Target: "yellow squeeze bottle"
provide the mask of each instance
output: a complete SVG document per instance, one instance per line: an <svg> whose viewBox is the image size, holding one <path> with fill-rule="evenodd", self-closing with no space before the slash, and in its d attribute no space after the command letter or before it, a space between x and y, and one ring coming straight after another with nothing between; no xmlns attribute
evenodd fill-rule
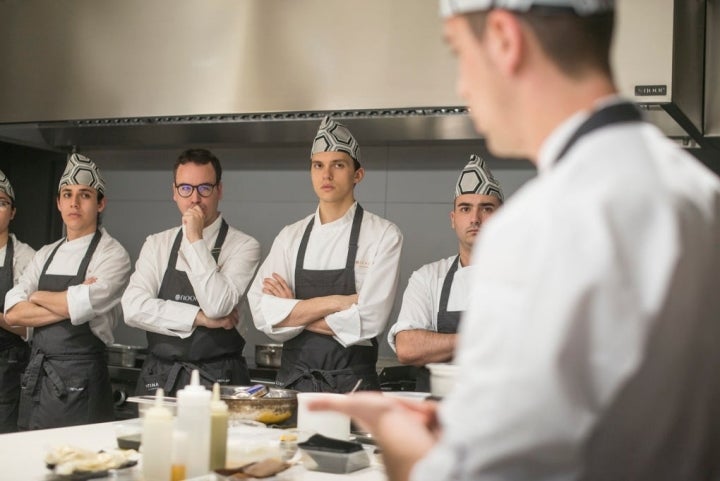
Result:
<svg viewBox="0 0 720 481"><path fill-rule="evenodd" d="M213 395L211 403L211 429L210 452L210 470L223 469L226 467L227 446L228 424L228 407L226 403L220 399L219 383L215 383L213 387Z"/></svg>

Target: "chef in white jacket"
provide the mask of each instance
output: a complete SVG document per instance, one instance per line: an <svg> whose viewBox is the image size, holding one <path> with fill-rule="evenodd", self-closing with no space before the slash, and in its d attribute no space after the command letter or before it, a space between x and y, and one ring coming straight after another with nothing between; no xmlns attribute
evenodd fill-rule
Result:
<svg viewBox="0 0 720 481"><path fill-rule="evenodd" d="M11 327L5 322L4 315L0 313L0 433L12 432L17 430L18 407L20 396L20 380L29 358L30 351L27 341L27 327ZM30 246L18 240L15 235L9 232L9 224L16 214L15 199L15 193L8 177L0 170L0 299L3 305L7 293L18 281L22 273L34 256L35 252Z"/></svg>
<svg viewBox="0 0 720 481"><path fill-rule="evenodd" d="M529 158L538 167L538 176L515 193L488 223L474 248L473 262L479 266L473 273L471 302L461 323L456 361L460 380L435 410L433 403L408 403L368 393L315 403L314 409L331 407L349 414L381 444L389 479L421 481L469 480L518 481L599 480L665 481L715 479L720 471L720 321L720 179L643 118L638 108L618 95L609 63L614 18L613 0L442 0L445 39L458 58L458 90L468 103L475 128L486 136L488 149L497 155Z"/></svg>
<svg viewBox="0 0 720 481"><path fill-rule="evenodd" d="M396 322L388 332L388 341L401 363L418 366L416 391L429 392L429 373L425 364L451 361L455 351L459 321L470 300L471 274L473 269L471 255L473 246L482 226L500 206L503 201L502 189L483 159L474 153L459 175L454 191L453 209L450 213L450 224L458 239L458 254L425 265L412 273L403 296L402 306Z"/></svg>
<svg viewBox="0 0 720 481"><path fill-rule="evenodd" d="M122 316L120 297L128 281L131 266L127 251L100 225L100 214L106 208L105 184L99 169L93 161L79 154L71 154L59 183L57 205L65 225L66 237L43 247L38 251L18 282L5 296L5 318L8 324L33 328L31 357L22 379L18 423L19 429L40 429L113 420L114 416L111 386L105 358L105 346L113 342L113 329Z"/></svg>
<svg viewBox="0 0 720 481"><path fill-rule="evenodd" d="M173 198L182 216L183 225L149 236L143 246L122 301L126 324L147 331L148 353L139 378L137 389L139 393L149 394L161 387L170 396L189 383L192 370L199 370L201 383L209 387L216 382L223 384L248 384L250 380L246 362L242 353L245 342L239 331L242 321L238 306L245 298L245 293L259 262L260 246L254 238L228 225L218 209L223 192L222 169L219 159L207 149L190 149L181 153L174 165Z"/></svg>
<svg viewBox="0 0 720 481"><path fill-rule="evenodd" d="M361 379L360 389L380 389L376 369L378 350L378 336L384 331L393 303L398 280L402 235L395 224L363 209L354 197L354 186L362 181L364 175L358 142L346 127L327 116L322 122L313 143L310 164L311 180L319 202L317 210L303 219L282 229L276 238L251 287L249 297L255 325L273 339L284 342L278 382L285 387L305 391L348 392Z"/></svg>

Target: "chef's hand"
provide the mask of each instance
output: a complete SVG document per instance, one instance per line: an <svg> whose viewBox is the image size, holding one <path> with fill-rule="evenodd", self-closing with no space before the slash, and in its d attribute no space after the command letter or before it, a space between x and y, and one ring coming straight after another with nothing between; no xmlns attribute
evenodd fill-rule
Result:
<svg viewBox="0 0 720 481"><path fill-rule="evenodd" d="M200 206L196 205L186 210L182 217L182 223L185 229L185 234L189 242L193 243L198 240L203 238L202 236L205 220L205 216Z"/></svg>
<svg viewBox="0 0 720 481"><path fill-rule="evenodd" d="M222 328L227 330L235 328L239 321L239 316L237 308L234 308L229 315L219 318L208 318L203 311L199 309L193 324L194 327L201 326L213 329Z"/></svg>
<svg viewBox="0 0 720 481"><path fill-rule="evenodd" d="M361 392L346 396L337 396L319 397L310 402L308 407L310 411L320 411L325 410L338 411L351 417L362 429L375 435L381 435L383 426L387 421L386 417L397 416L404 419L411 424L421 426L435 438L439 436L440 430L437 415L437 403L433 401L421 402L388 396L375 392Z"/></svg>
<svg viewBox="0 0 720 481"><path fill-rule="evenodd" d="M264 278L263 281L263 286L262 293L288 299L294 299L294 294L283 277L276 273L272 273L272 277Z"/></svg>
<svg viewBox="0 0 720 481"><path fill-rule="evenodd" d="M321 410L330 410L340 412L352 418L360 428L370 433L382 449L385 467L389 479L398 480L406 480L415 464L435 445L439 436L436 414L437 404L388 397L380 393L363 392L349 395L319 397L311 401L308 407L310 411Z"/></svg>
<svg viewBox="0 0 720 481"><path fill-rule="evenodd" d="M96 277L89 277L81 284L84 285L91 285L98 281Z"/></svg>

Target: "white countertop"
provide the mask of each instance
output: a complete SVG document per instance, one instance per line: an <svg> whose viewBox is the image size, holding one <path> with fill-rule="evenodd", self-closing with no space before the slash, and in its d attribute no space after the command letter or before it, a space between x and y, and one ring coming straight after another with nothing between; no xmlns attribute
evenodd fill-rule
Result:
<svg viewBox="0 0 720 481"><path fill-rule="evenodd" d="M100 450L104 448L116 448L116 426L126 421L115 422L6 434L0 435L0 478L4 481L50 481L55 478L45 465L44 458L47 451L53 447L66 444L92 450ZM382 466L374 462L370 467L345 475L331 474L308 470L298 464L268 480L287 481L340 481L352 479L352 481L385 481L386 477ZM132 468L116 471L110 477L98 479L110 479L120 481L142 481L142 476L138 466ZM221 481L223 477L212 475L201 478L205 481Z"/></svg>

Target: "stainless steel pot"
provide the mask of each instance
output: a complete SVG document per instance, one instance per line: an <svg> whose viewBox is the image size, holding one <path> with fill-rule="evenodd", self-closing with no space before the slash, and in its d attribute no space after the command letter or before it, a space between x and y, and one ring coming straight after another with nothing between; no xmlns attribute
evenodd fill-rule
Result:
<svg viewBox="0 0 720 481"><path fill-rule="evenodd" d="M109 365L127 367L136 367L136 362L138 359L139 355L143 355L146 351L146 349L138 346L131 346L119 344L112 344L106 347L107 357L107 361Z"/></svg>
<svg viewBox="0 0 720 481"><path fill-rule="evenodd" d="M279 368L281 364L282 348L282 344L259 344L255 346L255 364L259 367Z"/></svg>

